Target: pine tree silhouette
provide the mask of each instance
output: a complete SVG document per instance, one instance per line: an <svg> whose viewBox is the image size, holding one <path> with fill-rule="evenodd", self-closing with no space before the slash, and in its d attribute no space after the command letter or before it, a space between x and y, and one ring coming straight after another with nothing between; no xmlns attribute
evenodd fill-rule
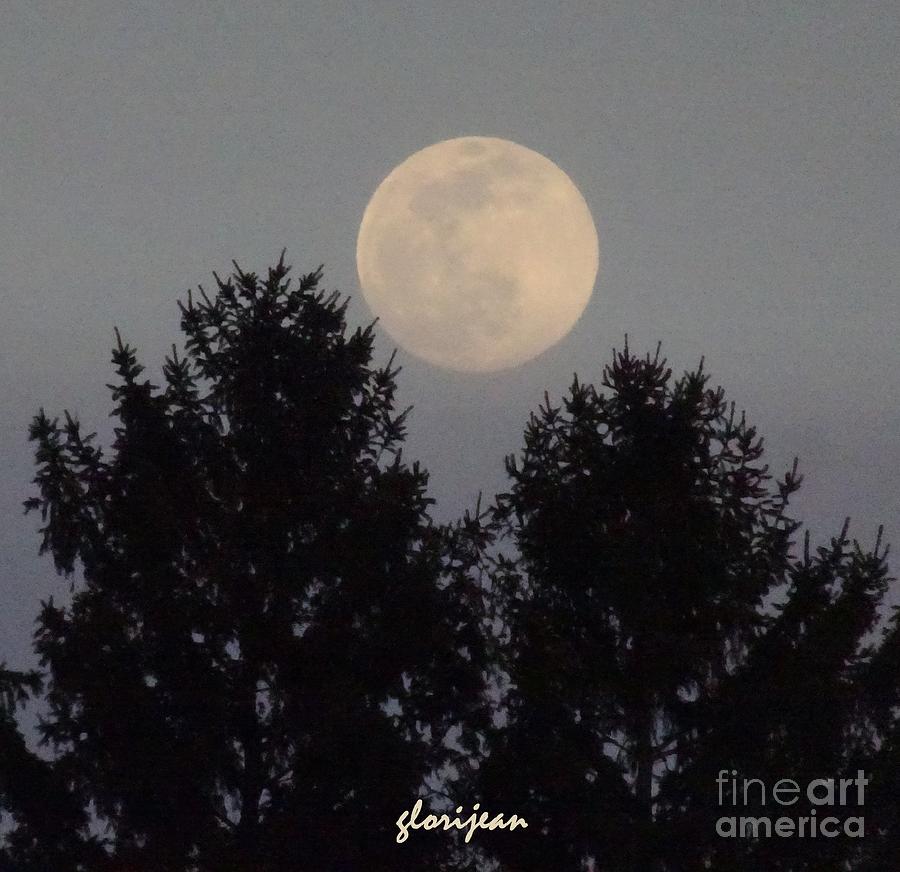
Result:
<svg viewBox="0 0 900 872"><path fill-rule="evenodd" d="M424 788L470 752L481 713L482 663L478 588L470 581L456 531L430 522L426 472L400 458L406 413L394 411L395 367L372 367L372 329L346 330L346 301L318 290L321 268L292 284L283 259L262 278L242 270L181 306L187 351L167 357L161 390L144 377L134 350L118 337L113 355L115 440L107 456L68 414L61 424L41 412L34 420L39 494L26 504L44 516L43 544L61 573L84 572L69 607L44 604L35 643L48 677L43 736L56 751L54 769L65 773L102 822L113 869L221 872L344 872L349 869L440 868L452 842L432 837L396 846L394 822Z"/></svg>
<svg viewBox="0 0 900 872"><path fill-rule="evenodd" d="M762 441L700 368L676 380L660 356L635 357L627 346L604 371L601 392L576 380L560 407L546 401L527 426L522 454L506 461L512 487L497 500L492 522L500 537L500 555L491 560L497 609L503 618L500 667L507 684L502 725L494 731L482 781L483 803L512 807L532 823L525 836L493 841L502 868L517 872L586 869L637 872L684 870L841 869L859 846L844 840L725 841L716 835L716 775L722 768L769 779L843 775L871 765L879 741L866 705L896 727L881 692L866 693L868 671L877 658L866 644L888 584L884 552L865 552L842 535L815 556L794 557L797 522L788 516L788 500L802 482L796 468L774 483L762 461ZM896 695L897 651L880 653L894 667L892 691Z"/></svg>

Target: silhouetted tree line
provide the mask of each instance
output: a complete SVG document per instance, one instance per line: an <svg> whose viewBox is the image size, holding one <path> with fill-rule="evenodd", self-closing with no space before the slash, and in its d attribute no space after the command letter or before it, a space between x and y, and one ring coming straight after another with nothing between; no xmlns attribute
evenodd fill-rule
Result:
<svg viewBox="0 0 900 872"><path fill-rule="evenodd" d="M576 380L558 405L546 399L526 425L523 450L505 461L510 487L491 504L445 526L430 519L426 471L402 458L406 412L396 410L394 364L373 365L373 328L348 331L341 297L319 290L321 269L292 283L283 259L263 277L240 270L180 306L186 345L166 359L159 387L145 377L134 350L116 335L113 445L104 453L74 417L35 416L36 494L25 505L42 516L42 548L73 583L71 603L43 602L34 639L41 673L0 672L0 869L4 872L328 872L497 869L506 872L895 871L900 843L900 618L886 614L887 548L865 549L843 532L814 550L787 509L802 480L795 468L776 481L763 463L762 439L699 368L676 379L664 360L623 349L603 371L599 388ZM724 838L718 834L720 772L775 781L854 777L862 769L871 777L864 809L866 838ZM478 831L468 844L459 832L417 830L398 845L396 819L419 798L436 814L482 810L521 816L529 829ZM29 698L40 704L42 750L31 750L17 718ZM810 811L772 803L736 813L798 817Z"/></svg>

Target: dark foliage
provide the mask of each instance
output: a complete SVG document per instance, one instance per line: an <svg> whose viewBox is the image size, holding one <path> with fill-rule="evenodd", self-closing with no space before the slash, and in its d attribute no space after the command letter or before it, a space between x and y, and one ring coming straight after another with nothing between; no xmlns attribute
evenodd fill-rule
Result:
<svg viewBox="0 0 900 872"><path fill-rule="evenodd" d="M68 414L61 424L41 412L34 421L39 495L26 503L44 516L43 543L61 573L82 572L70 607L44 603L35 645L48 676L43 737L55 751L54 772L65 772L76 794L93 803L115 869L214 872L336 872L353 869L438 868L447 839L421 838L396 846L394 820L430 784L445 783L454 763L470 753L481 710L482 663L478 589L469 579L463 529L445 529L429 521L426 472L400 458L405 414L394 411L394 367L372 367L372 330L346 330L344 301L318 290L320 270L292 284L283 260L263 278L241 271L181 307L186 350L166 359L161 390L144 378L134 351L119 338L113 354L115 440L107 456Z"/></svg>
<svg viewBox="0 0 900 872"><path fill-rule="evenodd" d="M10 836L5 847L0 849L0 871L5 872L76 872L100 868L105 857L96 841L87 834L87 820L81 800L72 790L63 771L29 750L15 720L15 711L42 690L42 682L37 672L23 673L7 670L0 663L0 807L10 815Z"/></svg>
<svg viewBox="0 0 900 872"><path fill-rule="evenodd" d="M508 685L503 726L495 731L482 782L483 802L513 808L532 823L527 836L496 841L497 855L509 872L581 870L590 861L596 870L838 870L861 857L858 840L724 839L717 837L717 772L734 768L741 776L777 780L855 775L859 767L875 774L870 814L896 837L897 739L898 637L896 625L878 649L869 643L888 584L884 551L865 552L842 533L828 548L796 558L793 545L798 524L787 515L788 499L801 483L796 468L774 483L762 461L762 441L700 369L676 380L659 356L638 358L626 348L603 373L603 393L576 380L561 407L547 401L526 427L524 451L506 462L512 488L498 499L493 521L517 558L493 558L494 588L503 622L501 666ZM864 843L868 850L885 841L874 835ZM744 814L784 814L770 807Z"/></svg>
<svg viewBox="0 0 900 872"><path fill-rule="evenodd" d="M879 626L891 580L880 538L871 552L849 539L847 527L824 548L800 541L787 504L801 482L796 467L776 481L764 463L762 440L700 368L676 380L662 359L617 353L597 389L576 380L559 407L546 400L527 425L523 452L506 460L511 485L492 508L446 528L430 521L426 472L401 460L405 413L394 410L394 367L372 367L372 329L347 331L344 302L318 290L320 270L291 285L283 260L263 278L241 271L181 307L186 351L166 359L161 389L143 377L135 352L119 338L113 354L115 439L107 456L71 416L34 419L38 494L25 505L43 515L43 547L64 575L78 574L71 605L43 604L35 642L47 679L0 670L0 806L11 822L0 857L0 872L334 872L422 869L521 872L825 872L894 870L900 845L900 614ZM718 773L731 771L766 783L869 775L866 839L720 839ZM432 807L472 806L526 818L527 831L479 833L469 847L443 833L418 832L398 846L394 821L422 795ZM29 751L14 714L30 693L43 695L45 755ZM736 813L797 818L810 808L776 806L770 801Z"/></svg>

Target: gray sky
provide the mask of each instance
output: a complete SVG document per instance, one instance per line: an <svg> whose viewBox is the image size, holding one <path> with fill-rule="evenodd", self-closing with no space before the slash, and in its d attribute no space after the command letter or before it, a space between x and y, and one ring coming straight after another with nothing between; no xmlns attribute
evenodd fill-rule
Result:
<svg viewBox="0 0 900 872"><path fill-rule="evenodd" d="M601 273L588 310L565 341L521 368L489 375L446 373L402 354L401 401L416 403L407 451L430 468L439 517L451 517L503 484L502 455L519 448L524 421L545 390L559 397L575 373L594 381L627 331L635 349L653 349L658 340L679 372L705 354L711 374L766 435L771 463L779 471L798 453L807 479L797 509L819 539L837 532L845 513L854 517L852 531L869 544L880 521L900 549L900 298L898 294L900 179L900 7L885 2L549 2L332 0L313 3L55 2L7 0L0 15L0 657L24 667L39 599L67 588L37 554L36 520L20 515L32 470L26 428L33 411L69 409L106 434L113 324L139 349L152 375L178 331L176 299L236 259L248 269L263 271L285 246L297 273L326 264L325 284L353 294L352 320L371 319L356 285L355 240L363 209L380 181L401 159L436 141L466 134L507 138L547 155L570 175L591 208L601 239Z"/></svg>

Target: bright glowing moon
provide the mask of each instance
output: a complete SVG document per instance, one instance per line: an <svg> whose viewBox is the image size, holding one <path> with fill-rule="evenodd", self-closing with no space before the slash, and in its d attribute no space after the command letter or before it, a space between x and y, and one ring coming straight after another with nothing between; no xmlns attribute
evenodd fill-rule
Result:
<svg viewBox="0 0 900 872"><path fill-rule="evenodd" d="M357 266L363 293L385 329L406 350L437 365L457 370L488 371L516 366L536 356L566 335L584 310L591 295L599 264L598 236L587 204L569 177L549 159L523 146L498 138L466 137L440 142L417 152L395 168L378 187L364 212L357 243Z"/></svg>

